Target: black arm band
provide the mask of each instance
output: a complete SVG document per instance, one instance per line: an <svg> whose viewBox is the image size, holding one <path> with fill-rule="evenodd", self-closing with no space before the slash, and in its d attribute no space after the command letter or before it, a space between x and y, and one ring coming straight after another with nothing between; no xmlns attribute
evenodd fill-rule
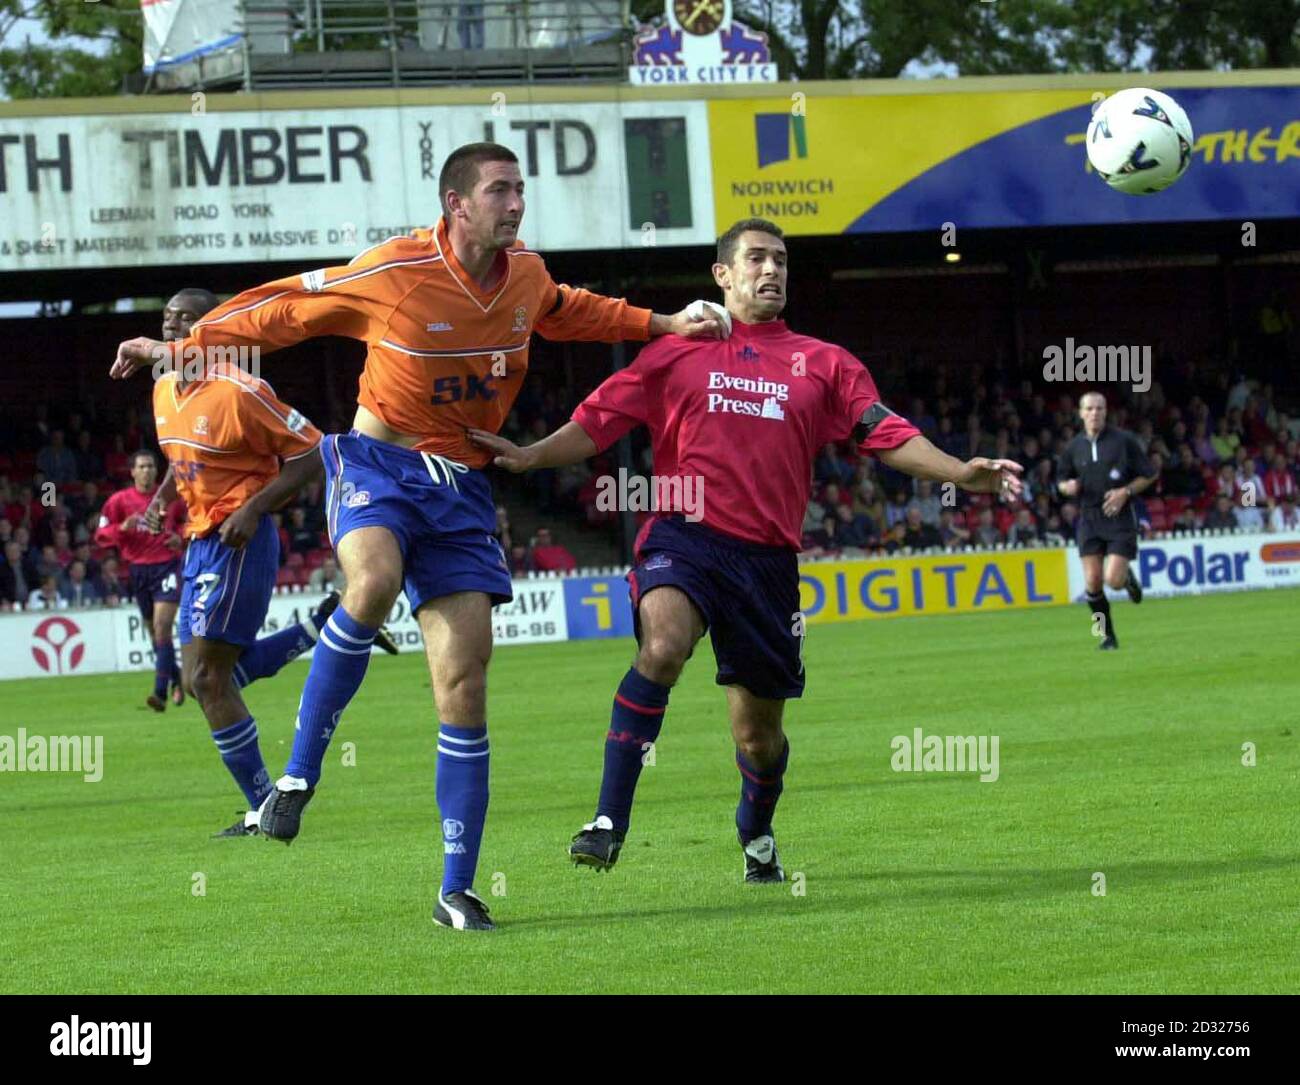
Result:
<svg viewBox="0 0 1300 1085"><path fill-rule="evenodd" d="M881 422L886 418L895 414L881 403L877 402L867 409L852 431L853 440L860 443L868 439Z"/></svg>

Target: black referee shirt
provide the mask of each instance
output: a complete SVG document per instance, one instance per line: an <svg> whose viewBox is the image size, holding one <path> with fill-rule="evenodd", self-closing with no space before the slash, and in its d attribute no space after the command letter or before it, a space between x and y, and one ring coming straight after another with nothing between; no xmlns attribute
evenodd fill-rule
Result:
<svg viewBox="0 0 1300 1085"><path fill-rule="evenodd" d="M1083 431L1070 442L1058 460L1057 467L1058 482L1077 478L1081 480L1081 489L1077 499L1084 510L1100 510L1107 490L1123 486L1138 477L1152 477L1155 470L1133 433L1107 426L1093 440Z"/></svg>

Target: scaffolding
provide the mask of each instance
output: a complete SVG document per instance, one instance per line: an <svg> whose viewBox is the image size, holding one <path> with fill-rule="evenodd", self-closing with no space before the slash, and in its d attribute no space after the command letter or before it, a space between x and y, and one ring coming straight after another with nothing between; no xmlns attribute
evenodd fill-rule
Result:
<svg viewBox="0 0 1300 1085"><path fill-rule="evenodd" d="M227 0L230 45L209 51L176 49L180 57L139 76L141 92L168 93L198 89L267 90L554 82L623 82L631 55L631 20L628 0L264 0Z"/></svg>

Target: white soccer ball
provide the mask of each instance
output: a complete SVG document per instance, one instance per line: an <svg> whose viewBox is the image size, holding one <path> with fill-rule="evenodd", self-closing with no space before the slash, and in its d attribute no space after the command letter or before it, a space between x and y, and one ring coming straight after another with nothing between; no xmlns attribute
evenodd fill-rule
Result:
<svg viewBox="0 0 1300 1085"><path fill-rule="evenodd" d="M1127 194L1144 195L1162 191L1180 178L1190 165L1194 136L1187 114L1169 95L1146 88L1133 88L1120 91L1101 101L1095 110L1087 130L1086 147L1089 160L1098 174L1110 187Z"/></svg>

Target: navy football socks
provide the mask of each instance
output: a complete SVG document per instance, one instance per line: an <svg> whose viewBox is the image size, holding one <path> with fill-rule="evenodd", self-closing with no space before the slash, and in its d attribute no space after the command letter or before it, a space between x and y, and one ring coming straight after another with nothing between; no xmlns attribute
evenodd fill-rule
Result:
<svg viewBox="0 0 1300 1085"><path fill-rule="evenodd" d="M770 834L775 808L783 789L783 776L788 763L789 745L787 740L776 763L765 769L759 769L737 749L736 762L741 775L741 795L736 814L736 823L741 842L746 844L759 837Z"/></svg>
<svg viewBox="0 0 1300 1085"><path fill-rule="evenodd" d="M634 794L648 748L656 741L661 728L671 688L654 682L631 667L624 677L615 695L610 724L605 743L604 768L596 815L609 817L617 831L627 832Z"/></svg>

